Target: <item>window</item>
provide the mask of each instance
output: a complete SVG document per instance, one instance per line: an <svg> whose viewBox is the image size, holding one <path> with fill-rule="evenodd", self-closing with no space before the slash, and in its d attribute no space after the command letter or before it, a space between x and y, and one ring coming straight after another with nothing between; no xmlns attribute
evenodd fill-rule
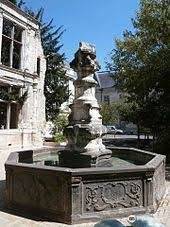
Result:
<svg viewBox="0 0 170 227"><path fill-rule="evenodd" d="M7 126L7 103L0 102L0 129L5 129Z"/></svg>
<svg viewBox="0 0 170 227"><path fill-rule="evenodd" d="M21 58L22 40L22 35L23 29L14 23L4 18L3 21L2 43L1 56L1 60L2 64L16 69L20 69Z"/></svg>
<svg viewBox="0 0 170 227"><path fill-rule="evenodd" d="M18 105L15 103L11 103L10 108L11 106L10 115L10 127L8 128L12 129L16 129L18 126Z"/></svg>
<svg viewBox="0 0 170 227"><path fill-rule="evenodd" d="M108 104L110 104L110 98L107 94L105 97L104 95L104 102Z"/></svg>
<svg viewBox="0 0 170 227"><path fill-rule="evenodd" d="M16 129L18 126L18 117L19 113L18 108L18 104L16 100L14 99L17 97L19 97L20 89L21 88L17 87L0 86L0 129Z"/></svg>

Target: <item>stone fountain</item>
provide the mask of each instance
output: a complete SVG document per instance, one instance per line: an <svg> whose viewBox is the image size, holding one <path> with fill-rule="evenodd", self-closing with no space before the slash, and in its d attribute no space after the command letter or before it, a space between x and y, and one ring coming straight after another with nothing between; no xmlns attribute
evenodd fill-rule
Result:
<svg viewBox="0 0 170 227"><path fill-rule="evenodd" d="M75 99L71 107L71 113L69 117L69 123L64 132L68 140L68 144L64 150L51 150L47 149L20 151L11 153L5 165L6 171L6 187L7 203L8 209L16 210L19 214L23 212L39 216L44 220L53 220L58 222L70 224L77 223L82 223L92 221L98 221L102 219L124 217L133 214L151 213L155 212L165 192L165 156L132 148L105 147L102 142L101 135L106 132L103 126L98 104L95 97L95 74L99 67L96 58L95 47L89 44L81 42L74 59L70 64L73 69L77 72L78 77L75 83Z"/></svg>
<svg viewBox="0 0 170 227"><path fill-rule="evenodd" d="M95 97L95 87L97 83L95 79L95 75L96 71L100 68L98 63L96 59L96 51L94 46L87 43L81 42L79 45L79 50L76 52L74 60L70 64L71 68L77 73L78 79L74 82L75 90L75 97L74 101L72 105L70 105L71 111L69 118L69 125L65 128L65 133L68 143L66 150L61 152L59 156L60 165L63 166L75 168L84 167L112 166L112 154L111 150L107 149L102 142L101 136L106 130L102 124L102 120L101 116L99 112L99 106L96 98Z"/></svg>

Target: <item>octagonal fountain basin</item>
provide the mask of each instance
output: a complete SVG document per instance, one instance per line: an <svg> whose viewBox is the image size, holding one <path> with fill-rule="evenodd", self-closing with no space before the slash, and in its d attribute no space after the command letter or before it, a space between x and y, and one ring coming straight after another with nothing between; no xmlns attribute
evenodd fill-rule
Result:
<svg viewBox="0 0 170 227"><path fill-rule="evenodd" d="M45 219L69 224L76 223L82 223L92 221L98 221L104 218L112 218L125 217L132 214L137 214L155 212L159 203L165 192L165 156L131 148L110 148L112 152L113 167L76 168L59 167L58 162L58 153L52 149L48 151L44 149L38 150L31 150L11 153L5 165L6 170L7 192L7 204L9 209L27 212Z"/></svg>

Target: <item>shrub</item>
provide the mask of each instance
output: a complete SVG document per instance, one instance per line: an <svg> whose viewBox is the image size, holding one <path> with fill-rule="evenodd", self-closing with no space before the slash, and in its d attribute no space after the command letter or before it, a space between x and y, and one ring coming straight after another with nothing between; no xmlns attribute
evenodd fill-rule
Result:
<svg viewBox="0 0 170 227"><path fill-rule="evenodd" d="M58 132L60 133L55 133L54 137L54 141L57 143L65 142L66 141L66 137L64 136L62 132Z"/></svg>

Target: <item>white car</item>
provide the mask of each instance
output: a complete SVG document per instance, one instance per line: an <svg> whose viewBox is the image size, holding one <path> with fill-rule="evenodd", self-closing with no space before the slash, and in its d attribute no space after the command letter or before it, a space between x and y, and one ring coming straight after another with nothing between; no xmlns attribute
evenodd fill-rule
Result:
<svg viewBox="0 0 170 227"><path fill-rule="evenodd" d="M106 126L107 128L107 133L110 134L123 134L123 130L119 129L118 129L114 126Z"/></svg>

